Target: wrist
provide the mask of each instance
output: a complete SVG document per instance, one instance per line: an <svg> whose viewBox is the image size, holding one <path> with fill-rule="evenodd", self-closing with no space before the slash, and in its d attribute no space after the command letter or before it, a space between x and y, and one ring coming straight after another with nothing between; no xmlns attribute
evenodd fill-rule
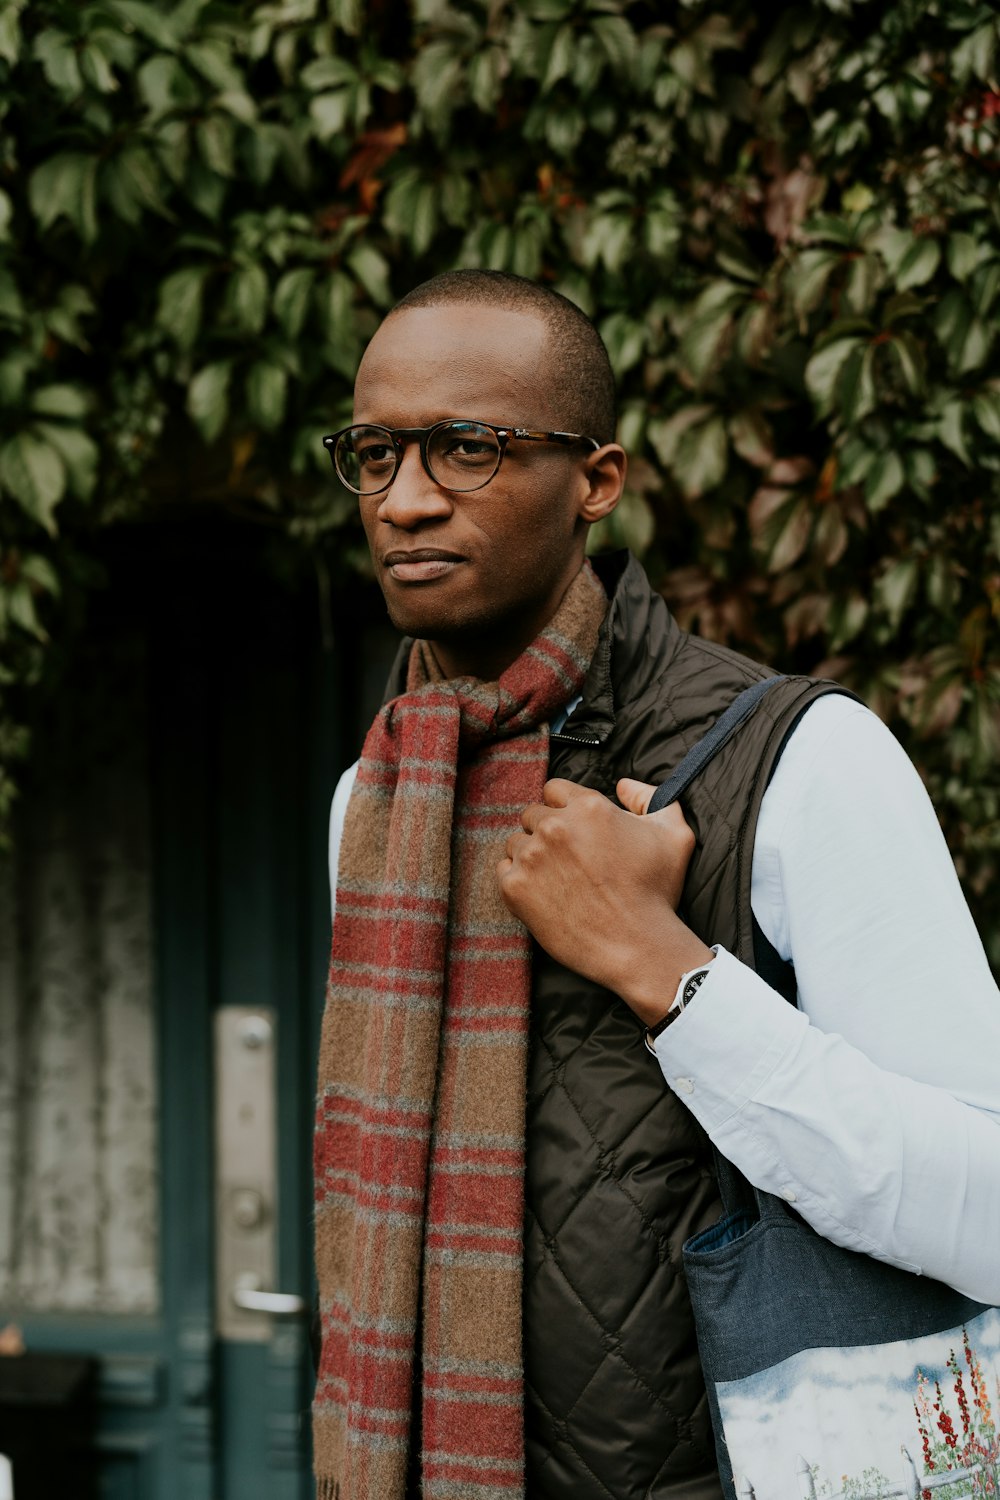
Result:
<svg viewBox="0 0 1000 1500"><path fill-rule="evenodd" d="M668 963L663 965L662 956L653 951L651 964L637 971L625 989L618 992L647 1029L656 1025L665 1018L676 1000L681 980L692 971L710 965L716 952L685 928L685 942L672 944Z"/></svg>
<svg viewBox="0 0 1000 1500"><path fill-rule="evenodd" d="M709 975L711 962L700 965L681 976L674 999L669 1009L660 1021L646 1028L644 1038L646 1048L655 1055L656 1041L683 1013Z"/></svg>

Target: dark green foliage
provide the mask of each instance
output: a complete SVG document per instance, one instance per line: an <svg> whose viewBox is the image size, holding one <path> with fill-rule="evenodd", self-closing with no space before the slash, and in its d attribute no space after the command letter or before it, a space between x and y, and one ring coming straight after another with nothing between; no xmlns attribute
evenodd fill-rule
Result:
<svg viewBox="0 0 1000 1500"><path fill-rule="evenodd" d="M1000 844L1000 20L992 0L808 0L781 8L687 0L659 6L616 0L412 0L283 0L257 5L186 0L0 0L0 479L2 691L36 673L59 576L91 527L181 498L228 507L294 531L338 566L364 566L352 503L333 488L317 438L348 418L355 362L384 308L423 277L451 265L486 265L542 278L577 300L600 324L622 385L622 436L633 456L629 500L596 544L631 543L684 622L782 665L835 672L867 698L907 742L933 794L995 960L1000 960L996 857ZM9 767L20 738L6 718L0 728L0 765Z"/></svg>

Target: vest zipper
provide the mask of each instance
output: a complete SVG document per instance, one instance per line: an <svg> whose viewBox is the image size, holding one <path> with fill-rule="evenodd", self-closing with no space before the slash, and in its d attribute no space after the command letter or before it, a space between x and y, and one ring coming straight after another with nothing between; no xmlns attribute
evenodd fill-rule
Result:
<svg viewBox="0 0 1000 1500"><path fill-rule="evenodd" d="M550 734L550 741L556 741L589 746L592 747L600 747L603 742L601 739L568 734L560 731L560 732Z"/></svg>

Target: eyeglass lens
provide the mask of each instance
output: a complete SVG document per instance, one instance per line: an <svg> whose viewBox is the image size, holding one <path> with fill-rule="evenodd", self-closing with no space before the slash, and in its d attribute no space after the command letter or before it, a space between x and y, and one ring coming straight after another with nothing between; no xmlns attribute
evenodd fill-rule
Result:
<svg viewBox="0 0 1000 1500"><path fill-rule="evenodd" d="M459 492L475 490L487 484L499 467L502 451L498 438L490 428L476 422L454 421L441 424L431 430L426 447L426 462L434 480L446 488ZM389 430L375 425L350 428L339 437L334 454L336 469L345 484L358 494L373 494L388 488L398 464L397 450Z"/></svg>

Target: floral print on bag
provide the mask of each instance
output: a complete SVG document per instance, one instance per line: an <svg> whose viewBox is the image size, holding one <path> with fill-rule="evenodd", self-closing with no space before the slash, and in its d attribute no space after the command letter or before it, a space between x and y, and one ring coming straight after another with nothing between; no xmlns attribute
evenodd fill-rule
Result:
<svg viewBox="0 0 1000 1500"><path fill-rule="evenodd" d="M718 1383L717 1391L725 1438L739 1500L961 1500L1000 1500L1000 1309L988 1309L964 1326L916 1339L872 1346L810 1349L742 1380ZM857 1411L868 1414L859 1425Z"/></svg>

